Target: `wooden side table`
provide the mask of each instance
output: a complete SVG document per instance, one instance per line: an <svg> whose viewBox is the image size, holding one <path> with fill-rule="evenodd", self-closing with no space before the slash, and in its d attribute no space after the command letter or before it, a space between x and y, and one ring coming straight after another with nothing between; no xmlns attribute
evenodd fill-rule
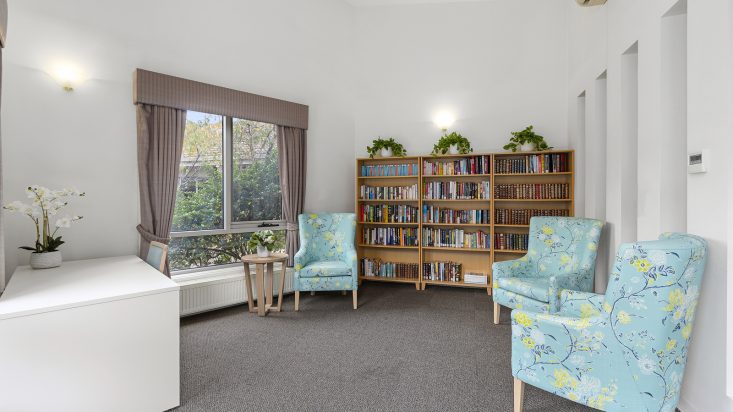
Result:
<svg viewBox="0 0 733 412"><path fill-rule="evenodd" d="M258 316L265 316L268 311L280 312L282 307L285 275L286 275L286 263L289 256L284 253L272 253L267 257L260 257L255 254L242 256L242 262L244 267L245 279L245 285L247 289L249 313L257 310ZM278 304L276 308L272 308L273 300L273 279L274 275L273 270L275 262L282 262L282 269L279 290ZM253 302L254 298L250 274L250 264L256 264L256 270L257 306L255 307Z"/></svg>

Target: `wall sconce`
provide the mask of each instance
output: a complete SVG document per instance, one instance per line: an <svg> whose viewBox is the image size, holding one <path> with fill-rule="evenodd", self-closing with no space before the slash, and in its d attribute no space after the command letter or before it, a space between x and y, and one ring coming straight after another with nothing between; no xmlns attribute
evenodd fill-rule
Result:
<svg viewBox="0 0 733 412"><path fill-rule="evenodd" d="M84 77L79 69L72 65L66 64L57 64L48 73L54 80L62 86L63 90L70 92L74 90L74 88L84 81Z"/></svg>
<svg viewBox="0 0 733 412"><path fill-rule="evenodd" d="M435 115L433 120L434 124L444 132L447 132L448 128L450 128L454 123L456 119L454 114L448 111L441 111Z"/></svg>

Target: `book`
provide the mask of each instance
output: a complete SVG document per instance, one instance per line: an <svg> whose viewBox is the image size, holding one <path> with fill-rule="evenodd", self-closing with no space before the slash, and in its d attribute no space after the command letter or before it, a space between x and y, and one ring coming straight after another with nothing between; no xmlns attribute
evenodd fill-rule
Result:
<svg viewBox="0 0 733 412"><path fill-rule="evenodd" d="M464 274L464 283L471 284L488 284L488 276L485 274L472 272L468 272Z"/></svg>

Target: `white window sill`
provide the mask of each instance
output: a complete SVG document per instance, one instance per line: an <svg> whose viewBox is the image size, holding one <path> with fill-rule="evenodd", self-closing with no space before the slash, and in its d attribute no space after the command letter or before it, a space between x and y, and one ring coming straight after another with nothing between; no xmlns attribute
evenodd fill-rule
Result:
<svg viewBox="0 0 733 412"><path fill-rule="evenodd" d="M183 289L191 287L199 286L203 284L211 284L227 282L235 278L242 278L244 275L244 270L241 264L235 264L231 265L226 265L219 268L210 269L203 269L199 271L189 272L177 275L173 274L171 279L179 285ZM274 263L274 272L279 275L282 268L282 263ZM250 273L254 274L256 269L254 265L250 265ZM286 268L286 274L291 274L293 268Z"/></svg>

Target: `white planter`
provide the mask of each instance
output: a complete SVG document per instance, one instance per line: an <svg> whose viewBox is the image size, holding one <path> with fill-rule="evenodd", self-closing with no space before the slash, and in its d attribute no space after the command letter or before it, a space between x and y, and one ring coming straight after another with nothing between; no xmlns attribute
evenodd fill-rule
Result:
<svg viewBox="0 0 733 412"><path fill-rule="evenodd" d="M536 147L534 143L525 143L520 146L520 151L524 152L528 152L535 151Z"/></svg>
<svg viewBox="0 0 733 412"><path fill-rule="evenodd" d="M453 144L449 146L448 153L452 155L456 155L459 154L459 150L457 144Z"/></svg>
<svg viewBox="0 0 733 412"><path fill-rule="evenodd" d="M393 152L391 148L382 148L380 153L381 157L391 157L393 156Z"/></svg>
<svg viewBox="0 0 733 412"><path fill-rule="evenodd" d="M57 267L61 265L62 261L62 255L60 251L56 251L54 252L48 252L40 253L32 252L30 258L30 266L34 269L44 269Z"/></svg>
<svg viewBox="0 0 733 412"><path fill-rule="evenodd" d="M268 257L269 255L269 250L264 246L257 246L257 256L260 257Z"/></svg>

